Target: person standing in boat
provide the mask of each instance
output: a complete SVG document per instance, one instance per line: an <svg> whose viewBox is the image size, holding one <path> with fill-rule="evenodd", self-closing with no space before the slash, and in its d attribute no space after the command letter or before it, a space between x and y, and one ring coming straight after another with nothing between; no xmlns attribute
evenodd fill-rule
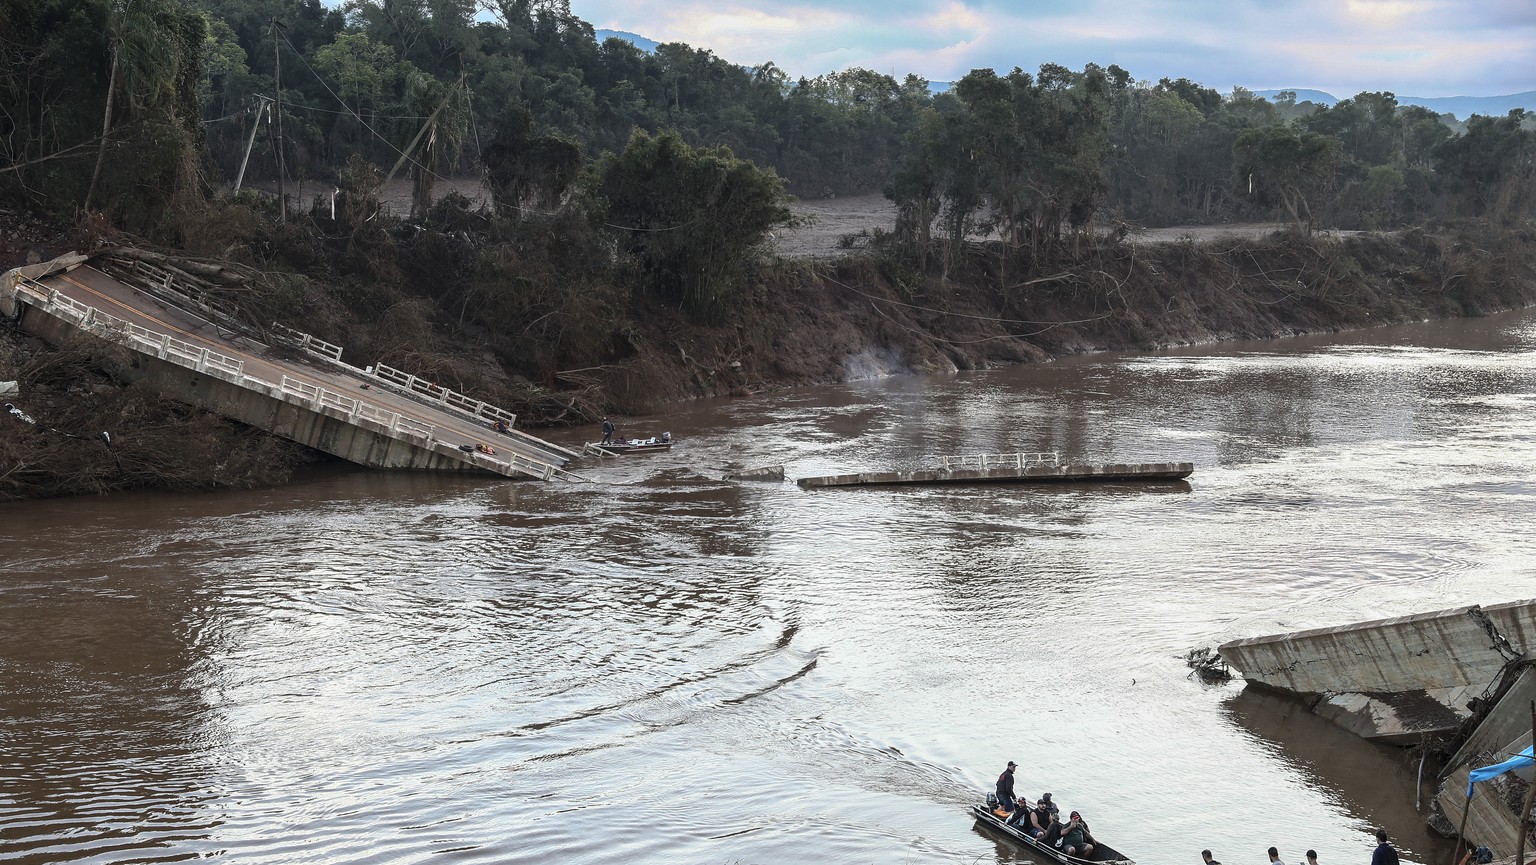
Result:
<svg viewBox="0 0 1536 865"><path fill-rule="evenodd" d="M1002 810L1009 812L1014 811L1016 802L1014 785L1016 764L1014 761L1009 761L1005 769L999 776L996 783L996 797Z"/></svg>
<svg viewBox="0 0 1536 865"><path fill-rule="evenodd" d="M601 444L612 444L616 428L614 424L605 416L602 421L602 434Z"/></svg>

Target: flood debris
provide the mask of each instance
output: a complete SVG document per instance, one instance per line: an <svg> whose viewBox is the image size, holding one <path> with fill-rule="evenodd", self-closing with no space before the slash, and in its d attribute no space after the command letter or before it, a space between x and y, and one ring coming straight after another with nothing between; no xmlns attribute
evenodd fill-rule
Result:
<svg viewBox="0 0 1536 865"><path fill-rule="evenodd" d="M1204 683L1216 683L1230 681L1233 676L1228 665L1218 652L1207 646L1190 650L1184 657L1187 666L1191 668L1190 677L1197 677Z"/></svg>
<svg viewBox="0 0 1536 865"><path fill-rule="evenodd" d="M758 481L783 481L785 477L785 470L783 465L777 465L739 470L725 474L722 480L733 481L753 480Z"/></svg>

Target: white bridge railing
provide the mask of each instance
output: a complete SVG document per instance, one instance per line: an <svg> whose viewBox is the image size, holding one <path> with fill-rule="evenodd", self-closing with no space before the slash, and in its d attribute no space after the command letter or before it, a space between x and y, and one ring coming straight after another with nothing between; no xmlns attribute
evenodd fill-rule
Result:
<svg viewBox="0 0 1536 865"><path fill-rule="evenodd" d="M345 413L349 422L364 419L383 426L392 433L430 439L436 430L435 425L352 398L326 388L283 375L279 384L280 391L285 394L296 395L316 406L335 409Z"/></svg>
<svg viewBox="0 0 1536 865"><path fill-rule="evenodd" d="M1006 454L980 454L947 456L941 457L941 466L944 471L967 469L985 470L990 469L1011 468L1021 470L1034 467L1056 467L1060 465L1059 452L1019 452Z"/></svg>
<svg viewBox="0 0 1536 865"><path fill-rule="evenodd" d="M515 424L516 414L481 400L477 400L427 381L416 376L380 363L366 371L381 380L401 386L412 392L427 396L451 407L467 412L476 417L492 421L502 420L510 427Z"/></svg>
<svg viewBox="0 0 1536 865"><path fill-rule="evenodd" d="M47 305L54 314L72 321L83 330L125 344L134 349L200 372L222 372L226 378L243 376L244 361L198 345L144 327L116 317L53 290L44 288L31 280L23 278L18 284L17 294L24 292Z"/></svg>
<svg viewBox="0 0 1536 865"><path fill-rule="evenodd" d="M387 430L392 437L417 439L431 449L452 447L434 440L436 425L368 403L318 385L285 375L275 384L245 374L243 360L144 327L110 315L25 277L15 280L14 295L45 312L71 322L86 332L181 366L330 415L343 414L349 422L364 421ZM589 479L564 470L554 464L512 453L503 455L476 451L468 454L472 462L502 475L516 473L542 479L584 482Z"/></svg>
<svg viewBox="0 0 1536 865"><path fill-rule="evenodd" d="M501 420L509 429L515 426L517 417L515 413L482 400L477 400L409 373L380 363L362 370L362 373L432 399L444 406L493 423ZM316 355L340 362L343 351L342 346L325 341L312 335L274 322L269 332L281 341Z"/></svg>
<svg viewBox="0 0 1536 865"><path fill-rule="evenodd" d="M227 302L216 298L200 286L181 277L167 269L138 259L107 256L107 267L118 275L131 274L140 278L144 285L153 287L153 291L172 294L177 302L189 304L189 307L201 307L203 311L232 324L240 320L236 308Z"/></svg>
<svg viewBox="0 0 1536 865"><path fill-rule="evenodd" d="M560 480L568 482L590 482L589 478L567 471L553 464L533 459L514 453L503 455L475 451L470 454L473 461L478 464L493 463L546 481L553 480ZM502 474L508 473L499 469L492 468Z"/></svg>
<svg viewBox="0 0 1536 865"><path fill-rule="evenodd" d="M269 332L280 339L300 349L320 356L339 361L344 350L341 346L324 341L312 335L274 322L271 327Z"/></svg>

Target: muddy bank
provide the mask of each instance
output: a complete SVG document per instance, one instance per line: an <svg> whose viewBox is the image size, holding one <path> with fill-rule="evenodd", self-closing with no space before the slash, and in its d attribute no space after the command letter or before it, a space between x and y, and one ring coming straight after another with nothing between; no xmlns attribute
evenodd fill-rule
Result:
<svg viewBox="0 0 1536 865"><path fill-rule="evenodd" d="M1038 275L1010 276L978 245L962 272L948 277L916 273L910 265L872 252L836 260L783 262L763 289L729 322L704 327L665 309L651 309L636 318L650 350L610 364L598 377L612 405L628 411L649 411L665 400L757 392L778 387L910 373L940 373L1033 361L1100 350L1150 350L1174 346L1345 330L1418 320L1486 314L1536 303L1536 254L1530 229L1505 231L1468 225L1390 235L1306 236L1285 232L1255 238L1227 236L1205 243L1105 244L1053 263Z"/></svg>
<svg viewBox="0 0 1536 865"><path fill-rule="evenodd" d="M18 392L3 397L26 417L0 412L0 501L145 488L170 489L254 488L284 483L297 468L328 458L285 440L170 400L145 387L121 385L100 371L111 361L102 354L115 349L93 339L52 347L20 333L8 322L0 325L0 381L18 381Z"/></svg>

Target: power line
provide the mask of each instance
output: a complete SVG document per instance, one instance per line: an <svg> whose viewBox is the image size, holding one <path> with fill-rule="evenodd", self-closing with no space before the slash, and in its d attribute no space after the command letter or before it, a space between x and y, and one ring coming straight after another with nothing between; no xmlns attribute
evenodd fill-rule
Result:
<svg viewBox="0 0 1536 865"><path fill-rule="evenodd" d="M315 78L338 103L367 130L381 140L404 159L414 165L420 170L440 180L448 180L408 155L371 126L340 97L313 68L299 50L291 43L286 34L280 32L279 34Z"/></svg>
<svg viewBox="0 0 1536 865"><path fill-rule="evenodd" d="M291 103L286 106L290 109L296 109L340 115L354 115L351 111L341 111L314 106L295 105ZM383 119L392 120L423 120L428 119L427 116L405 115L378 115L374 115Z"/></svg>

